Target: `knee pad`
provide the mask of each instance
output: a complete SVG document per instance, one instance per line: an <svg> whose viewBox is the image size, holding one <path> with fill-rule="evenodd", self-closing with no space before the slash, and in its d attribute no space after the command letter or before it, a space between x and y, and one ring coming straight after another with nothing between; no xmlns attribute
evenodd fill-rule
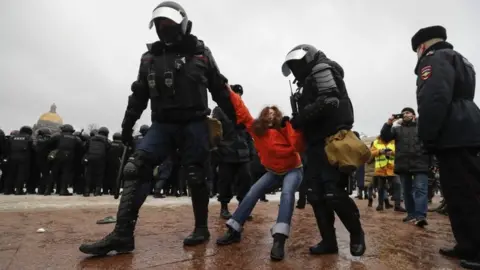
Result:
<svg viewBox="0 0 480 270"><path fill-rule="evenodd" d="M143 151L136 151L128 160L123 170L123 174L126 181L139 179L143 181L148 181L152 179L153 173L153 161L147 153Z"/></svg>
<svg viewBox="0 0 480 270"><path fill-rule="evenodd" d="M189 165L184 168L184 172L185 180L189 186L196 186L206 184L206 179L205 172L204 168L197 165Z"/></svg>

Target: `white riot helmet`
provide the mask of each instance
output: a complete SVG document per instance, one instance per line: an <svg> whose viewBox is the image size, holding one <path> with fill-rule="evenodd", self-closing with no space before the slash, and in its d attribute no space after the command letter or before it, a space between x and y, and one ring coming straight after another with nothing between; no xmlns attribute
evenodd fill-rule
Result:
<svg viewBox="0 0 480 270"><path fill-rule="evenodd" d="M177 3L172 1L165 1L160 4L154 9L152 13L152 17L149 24L150 30L155 24L156 31L159 38L166 44L172 44L180 41L183 36L189 34L192 26L192 24L189 20L184 8Z"/></svg>

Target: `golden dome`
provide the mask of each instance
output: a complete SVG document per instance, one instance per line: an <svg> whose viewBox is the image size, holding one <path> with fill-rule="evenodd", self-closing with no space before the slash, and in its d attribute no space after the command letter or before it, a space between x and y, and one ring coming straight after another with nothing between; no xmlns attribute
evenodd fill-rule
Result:
<svg viewBox="0 0 480 270"><path fill-rule="evenodd" d="M53 104L50 109L50 111L45 113L41 115L38 121L38 123L47 122L49 122L53 124L61 125L63 124L63 120L56 112L56 106L57 105Z"/></svg>

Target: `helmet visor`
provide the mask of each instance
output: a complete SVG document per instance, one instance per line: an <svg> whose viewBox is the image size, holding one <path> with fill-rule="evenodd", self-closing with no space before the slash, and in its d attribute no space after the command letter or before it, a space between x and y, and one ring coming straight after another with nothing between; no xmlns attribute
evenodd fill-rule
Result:
<svg viewBox="0 0 480 270"><path fill-rule="evenodd" d="M160 7L156 9L155 9L152 14L152 18L149 24L149 29L151 29L152 28L154 24L154 20L158 18L165 18L170 20L177 24L181 24L182 20L183 22L184 17L179 11L173 8L169 7Z"/></svg>
<svg viewBox="0 0 480 270"><path fill-rule="evenodd" d="M291 73L290 67L288 66L288 62L294 60L300 60L305 57L305 56L307 53L308 52L302 49L296 49L298 50L294 50L288 53L282 66L282 72L285 77L289 76Z"/></svg>

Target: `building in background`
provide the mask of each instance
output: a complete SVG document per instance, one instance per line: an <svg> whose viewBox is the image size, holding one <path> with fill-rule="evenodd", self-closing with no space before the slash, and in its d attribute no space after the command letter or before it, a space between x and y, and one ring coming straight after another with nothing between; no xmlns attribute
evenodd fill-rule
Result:
<svg viewBox="0 0 480 270"><path fill-rule="evenodd" d="M37 130L41 128L49 128L52 133L53 134L59 132L60 132L60 126L63 125L63 120L61 116L57 114L56 110L57 108L55 104L52 104L49 111L41 115L38 120L36 124L34 124L33 129L35 135L37 131Z"/></svg>

